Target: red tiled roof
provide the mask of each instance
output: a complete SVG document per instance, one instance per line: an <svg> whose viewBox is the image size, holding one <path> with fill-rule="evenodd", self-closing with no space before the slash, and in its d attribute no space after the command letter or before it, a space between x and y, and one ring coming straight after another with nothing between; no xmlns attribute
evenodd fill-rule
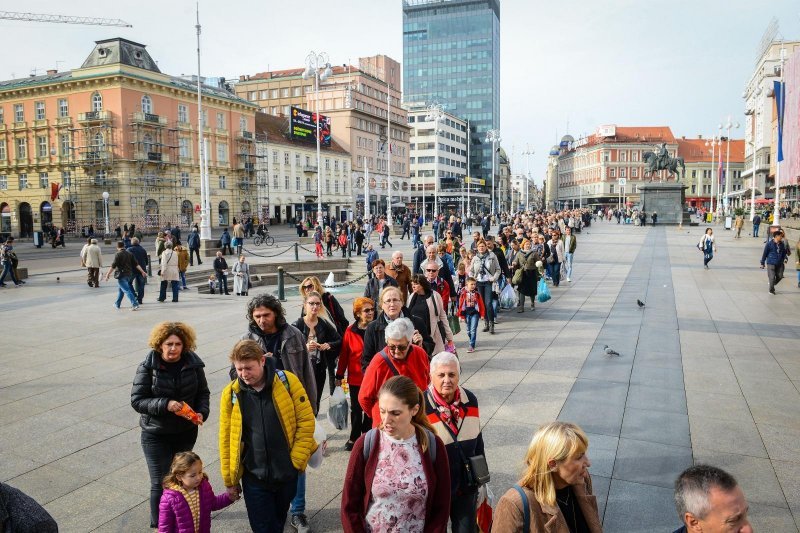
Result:
<svg viewBox="0 0 800 533"><path fill-rule="evenodd" d="M629 127L625 126L620 127L616 127L615 136L609 139L614 139L618 142L661 142L674 143L675 139L669 126L640 127L638 126Z"/></svg>
<svg viewBox="0 0 800 533"><path fill-rule="evenodd" d="M711 146L706 146L707 139L677 139L678 147L678 156L683 157L686 162L712 162L712 157ZM745 158L744 151L744 140L740 139L732 139L730 143L730 161L738 163L744 162ZM727 157L727 142L723 141L721 147L723 151L723 162ZM720 154L716 151L714 159L718 160Z"/></svg>

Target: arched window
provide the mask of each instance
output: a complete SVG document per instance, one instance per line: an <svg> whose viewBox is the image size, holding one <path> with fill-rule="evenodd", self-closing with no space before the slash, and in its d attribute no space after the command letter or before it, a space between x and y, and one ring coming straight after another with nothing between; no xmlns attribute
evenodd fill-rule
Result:
<svg viewBox="0 0 800 533"><path fill-rule="evenodd" d="M181 207L181 212L182 220L184 224L190 224L193 219L193 206L192 202L188 200L183 200Z"/></svg>
<svg viewBox="0 0 800 533"><path fill-rule="evenodd" d="M145 203L145 215L156 215L159 213L159 209L157 201L153 199L148 199Z"/></svg>
<svg viewBox="0 0 800 533"><path fill-rule="evenodd" d="M153 152L154 150L154 143L152 135L150 133L146 133L143 137L143 144L144 152Z"/></svg>
<svg viewBox="0 0 800 533"><path fill-rule="evenodd" d="M247 201L243 201L242 203L241 210L243 217L245 216L249 216L251 213L251 207L249 202Z"/></svg>
<svg viewBox="0 0 800 533"><path fill-rule="evenodd" d="M228 225L229 213L229 205L227 201L220 201L218 208L219 226L224 227Z"/></svg>
<svg viewBox="0 0 800 533"><path fill-rule="evenodd" d="M103 110L103 102L102 97L99 92L95 92L92 96L91 105L93 112L99 112Z"/></svg>
<svg viewBox="0 0 800 533"><path fill-rule="evenodd" d="M105 148L105 144L104 139L102 133L99 132L94 135L93 140L93 147L95 151L99 151L104 149Z"/></svg>
<svg viewBox="0 0 800 533"><path fill-rule="evenodd" d="M153 112L152 99L147 95L143 95L141 99L141 107L143 113L152 114Z"/></svg>

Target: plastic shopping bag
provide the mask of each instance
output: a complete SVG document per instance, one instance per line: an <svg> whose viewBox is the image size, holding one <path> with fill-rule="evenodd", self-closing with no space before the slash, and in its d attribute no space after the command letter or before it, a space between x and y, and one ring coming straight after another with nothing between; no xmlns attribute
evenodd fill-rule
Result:
<svg viewBox="0 0 800 533"><path fill-rule="evenodd" d="M349 407L346 396L342 387L339 386L335 388L334 392L329 401L328 419L332 426L338 430L344 429L348 427Z"/></svg>
<svg viewBox="0 0 800 533"><path fill-rule="evenodd" d="M315 424L314 439L317 444L317 449L311 456L308 463L308 466L315 469L321 466L323 458L326 454L327 446L328 445L327 436L325 431L321 424L317 423Z"/></svg>
<svg viewBox="0 0 800 533"><path fill-rule="evenodd" d="M493 507L496 502L493 494L488 485L484 484L479 487L477 501L477 512L476 517L479 533L489 533L491 530L493 518Z"/></svg>
<svg viewBox="0 0 800 533"><path fill-rule="evenodd" d="M537 290L537 300L541 303L548 301L551 297L550 291L545 279L546 278L541 278L538 285Z"/></svg>
<svg viewBox="0 0 800 533"><path fill-rule="evenodd" d="M516 292L510 284L507 284L500 294L500 308L506 310L514 308L518 305L518 298Z"/></svg>

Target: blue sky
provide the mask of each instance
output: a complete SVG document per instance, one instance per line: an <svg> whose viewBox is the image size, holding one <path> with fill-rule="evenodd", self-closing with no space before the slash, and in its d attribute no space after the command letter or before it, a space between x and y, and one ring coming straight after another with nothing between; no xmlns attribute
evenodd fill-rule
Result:
<svg viewBox="0 0 800 533"><path fill-rule="evenodd" d="M538 0L501 0L501 135L515 171L523 171L527 164L521 153L527 144L537 153L531 159L531 173L539 180L544 173L547 150L568 130L574 136L593 132L599 124L636 125L670 125L677 136L712 135L729 114L743 124L743 88L753 71L759 41L772 16L778 18L783 39L800 39L800 4L795 0L678 0L655 2L648 0L577 0L570 2L546 2ZM201 22L203 26L203 74L236 78L240 74L300 66L309 50L326 51L335 65L358 57L384 53L402 62L402 0L303 0L294 2L225 0L201 2ZM118 18L133 24L133 29L0 21L0 45L9 52L0 61L0 79L19 77L57 67L62 70L79 66L92 49L93 41L119 35L145 44L163 72L172 74L195 73L194 2L185 0L121 2L29 0L23 5L5 7L32 12Z"/></svg>

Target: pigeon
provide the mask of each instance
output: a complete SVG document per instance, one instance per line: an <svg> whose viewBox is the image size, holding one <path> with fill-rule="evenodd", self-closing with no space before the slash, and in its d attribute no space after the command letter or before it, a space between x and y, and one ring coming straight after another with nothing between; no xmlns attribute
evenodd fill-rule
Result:
<svg viewBox="0 0 800 533"><path fill-rule="evenodd" d="M60 277L57 277L56 279L57 283L60 283Z"/></svg>
<svg viewBox="0 0 800 533"><path fill-rule="evenodd" d="M643 308L645 307L645 303L638 299L637 300L637 304L639 308Z"/></svg>
<svg viewBox="0 0 800 533"><path fill-rule="evenodd" d="M607 345L604 346L604 351L607 357L608 356L620 356L620 354L616 351L611 348Z"/></svg>

